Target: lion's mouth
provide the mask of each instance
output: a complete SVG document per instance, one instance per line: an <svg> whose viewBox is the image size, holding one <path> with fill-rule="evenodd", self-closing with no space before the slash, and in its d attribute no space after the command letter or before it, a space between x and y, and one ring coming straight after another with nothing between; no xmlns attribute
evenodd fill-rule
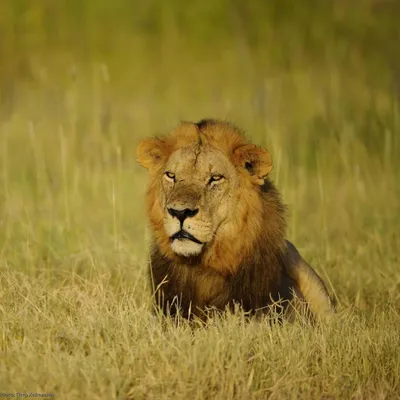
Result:
<svg viewBox="0 0 400 400"><path fill-rule="evenodd" d="M189 233L183 230L181 230L177 232L171 237L171 241L178 240L186 239L196 243L200 245L204 244L203 243Z"/></svg>

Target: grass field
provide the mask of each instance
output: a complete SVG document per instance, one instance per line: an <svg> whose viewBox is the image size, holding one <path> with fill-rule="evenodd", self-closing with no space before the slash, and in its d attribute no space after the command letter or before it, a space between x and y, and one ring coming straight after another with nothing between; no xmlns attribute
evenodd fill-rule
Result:
<svg viewBox="0 0 400 400"><path fill-rule="evenodd" d="M61 399L400 399L400 114L398 2L365 0L292 3L288 0L248 3L224 0L218 3L194 1L189 5L177 0L168 3L95 0L60 2L10 0L0 4L0 394L33 393L52 394ZM287 235L325 280L338 303L338 315L333 321L315 328L286 324L277 328L256 321L246 322L240 313L212 321L208 327L192 330L183 320L177 325L150 314L151 299L147 279L147 248L149 235L144 214L145 171L136 164L136 145L141 138L171 130L181 119L196 120L207 117L227 118L246 130L253 141L270 149L274 160L273 178L289 208Z"/></svg>

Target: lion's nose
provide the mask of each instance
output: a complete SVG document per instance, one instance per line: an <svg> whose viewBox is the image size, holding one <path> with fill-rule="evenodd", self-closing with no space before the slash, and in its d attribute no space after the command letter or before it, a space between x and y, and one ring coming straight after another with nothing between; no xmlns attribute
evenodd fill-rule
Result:
<svg viewBox="0 0 400 400"><path fill-rule="evenodd" d="M180 210L175 209L171 208L168 208L168 211L171 216L175 217L182 223L187 218L195 216L198 212L200 210L196 209L188 209L188 208Z"/></svg>

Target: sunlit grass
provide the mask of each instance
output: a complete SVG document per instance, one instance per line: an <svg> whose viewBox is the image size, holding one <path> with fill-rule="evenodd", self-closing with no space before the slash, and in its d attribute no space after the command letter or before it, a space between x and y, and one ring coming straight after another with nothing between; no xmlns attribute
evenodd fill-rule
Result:
<svg viewBox="0 0 400 400"><path fill-rule="evenodd" d="M197 2L178 13L178 1L172 6L133 6L126 1L107 6L106 2L65 2L49 10L50 2L29 6L20 1L0 5L0 23L7 34L0 35L0 277L0 391L5 393L26 392L56 393L56 398L77 399L226 399L397 398L400 391L400 157L400 116L391 73L397 56L383 39L396 37L389 9L376 20L373 2L358 3L357 17L343 2L336 2L335 24L329 9L308 7L309 13L273 2L266 8L256 2L246 8L222 3L217 7ZM136 164L136 145L141 137L167 132L182 120L197 120L207 117L226 118L240 125L254 142L270 148L274 162L273 178L288 205L288 236L325 280L338 303L338 317L315 329L296 324L271 327L267 322L245 321L241 314L215 320L206 328L193 329L183 321L165 321L152 314L147 271L147 248L149 237L144 214L145 172Z"/></svg>

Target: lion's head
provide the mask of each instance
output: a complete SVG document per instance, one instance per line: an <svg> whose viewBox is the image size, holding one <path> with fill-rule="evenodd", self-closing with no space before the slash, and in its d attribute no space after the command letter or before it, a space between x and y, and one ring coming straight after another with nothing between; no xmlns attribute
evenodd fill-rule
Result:
<svg viewBox="0 0 400 400"><path fill-rule="evenodd" d="M268 224L266 229L279 231L281 238L283 221L279 213L273 212L268 215L268 207L274 207L273 201L269 206L260 194L265 185L267 176L272 168L271 156L267 150L248 143L242 133L235 127L225 122L206 120L197 123L184 122L170 134L161 138L144 139L138 146L138 162L150 171L150 180L147 195L147 211L156 241L165 257L178 259L182 258L201 257L205 264L226 274L231 273L246 254L250 252L254 243L260 235L260 230ZM278 235L271 234L272 239Z"/></svg>

